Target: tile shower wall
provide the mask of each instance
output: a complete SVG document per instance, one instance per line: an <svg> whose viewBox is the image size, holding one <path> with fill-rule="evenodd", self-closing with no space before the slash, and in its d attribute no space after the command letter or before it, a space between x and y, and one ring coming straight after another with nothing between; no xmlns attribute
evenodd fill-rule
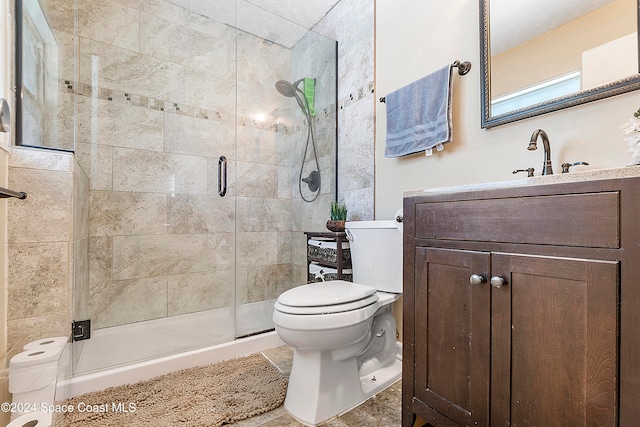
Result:
<svg viewBox="0 0 640 427"><path fill-rule="evenodd" d="M336 85L336 65L334 59L336 55L336 43L317 33L309 32L292 50L293 78L298 79L304 77L316 78L316 92L315 104L317 115L313 118L316 134L316 149L321 177L321 185L319 197L312 203L305 202L298 195L298 181L300 173L301 160L304 155L307 138L307 127L297 127L291 142L291 152L294 153L291 170L292 192L293 234L292 238L293 266L297 283L305 283L307 279L306 238L303 231L327 231L326 222L330 217L330 206L336 195L335 169L336 159L336 95L334 89ZM309 144L303 175L305 177L316 168L312 152L313 148ZM296 108L292 113L294 117L302 117L302 113ZM310 195L303 183L303 192L308 200Z"/></svg>
<svg viewBox="0 0 640 427"><path fill-rule="evenodd" d="M14 347L20 348L26 342L43 337L69 335L71 327L72 297L75 288L81 287L88 276L87 265L85 261L88 236L87 208L88 204L88 179L82 168L77 165L72 154L13 147L9 160L9 186L27 192L27 198L8 206L8 309L7 323L9 348Z"/></svg>
<svg viewBox="0 0 640 427"><path fill-rule="evenodd" d="M290 260L277 252L291 231L289 198L278 199L278 168L283 153L276 153L275 128L261 129L240 100L249 98L261 105L274 100L272 75L289 75L289 70L273 70L266 58L281 57L276 66L290 68L289 51L276 45L265 45L251 35L239 33L237 40L238 64L238 148L236 156L236 30L162 1L125 5L106 1L100 7L86 1L79 4L78 154L91 176L89 261L90 265L90 311L97 328L234 305L233 279L238 279L238 305L275 297L290 275ZM217 195L217 164L222 154L230 161L228 198ZM120 31L97 31L115 25ZM237 216L235 209L233 196L237 196ZM238 276L234 267L236 249Z"/></svg>
<svg viewBox="0 0 640 427"><path fill-rule="evenodd" d="M294 61L291 51L240 32L238 39L238 113L237 144L235 148L235 86L227 80L236 70L219 66L236 57L228 28L162 1L78 1L78 37L73 37L74 13L71 0L40 0L60 47L60 75L59 142L73 148L75 131L77 165L69 154L18 148L11 168L12 186L26 189L38 205L31 216L18 210L9 216L21 219L10 246L10 263L15 266L10 285L9 337L12 345L21 341L68 333L71 318L92 318L95 328L230 305L233 300L233 256L237 257L238 304L274 299L283 291L306 281L303 230L323 230L333 195L335 169L329 141L320 149L323 192L315 204L302 203L297 194L298 168L303 149L304 123L296 103L276 93L274 81L319 73L302 69L292 73L292 63L302 59L317 64L317 53L310 49ZM333 139L336 105L318 96L318 134ZM237 195L237 206L233 206L233 199L217 197L217 159L222 153L231 160L229 196ZM183 47L165 48L176 41L176 30L189 35L188 45L197 51L183 52ZM217 63L195 38L205 34L206 44L220 47ZM37 268L36 279L18 272L23 267ZM258 117L266 110L274 121ZM66 220L67 235L58 232Z"/></svg>
<svg viewBox="0 0 640 427"><path fill-rule="evenodd" d="M292 242L302 240L300 230L323 229L333 192L334 161L327 147L322 149L324 191L313 207L298 200L297 187L298 159L302 157L303 115L273 88L278 79L292 79L292 51L239 31L237 38L237 70L236 65L236 30L163 1L77 1L77 33L74 38L74 13L71 0L41 0L59 44L62 58L61 75L60 141L76 141L76 157L89 176L88 229L85 251L79 250L73 254L88 253L88 273L76 285L75 314L90 317L97 328L234 305L233 283L236 279L238 305L272 299L290 287L305 282L304 258L292 250ZM217 163L222 154L230 160L228 197L217 196ZM324 114L318 132L326 135L325 122L334 127L336 107L331 102L318 100ZM236 71L237 75L237 136L236 131ZM76 57L76 72L68 58Z"/></svg>
<svg viewBox="0 0 640 427"><path fill-rule="evenodd" d="M346 203L349 209L349 220L374 220L374 160L375 155L374 120L375 115L374 82L374 2L367 0L341 0L313 29L319 33L338 41L339 45L338 65L339 71L338 112L339 126L338 173L339 177L338 198Z"/></svg>

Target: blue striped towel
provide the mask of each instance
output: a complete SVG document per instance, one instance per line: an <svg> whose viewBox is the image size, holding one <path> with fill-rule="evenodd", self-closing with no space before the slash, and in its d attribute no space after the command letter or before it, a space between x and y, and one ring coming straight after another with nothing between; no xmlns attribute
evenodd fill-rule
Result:
<svg viewBox="0 0 640 427"><path fill-rule="evenodd" d="M387 113L387 129L385 157L399 157L427 150L451 141L452 135L451 112L452 72L452 65L447 66L387 95L385 100Z"/></svg>

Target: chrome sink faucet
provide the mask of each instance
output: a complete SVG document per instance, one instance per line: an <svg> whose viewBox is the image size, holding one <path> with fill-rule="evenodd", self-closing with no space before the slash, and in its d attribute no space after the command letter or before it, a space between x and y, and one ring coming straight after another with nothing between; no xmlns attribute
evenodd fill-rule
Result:
<svg viewBox="0 0 640 427"><path fill-rule="evenodd" d="M550 146L549 140L547 135L545 131L541 129L537 129L532 135L527 149L532 151L537 149L537 141L539 136L542 140L544 149L544 161L543 166L542 175L549 175L553 174L551 159Z"/></svg>

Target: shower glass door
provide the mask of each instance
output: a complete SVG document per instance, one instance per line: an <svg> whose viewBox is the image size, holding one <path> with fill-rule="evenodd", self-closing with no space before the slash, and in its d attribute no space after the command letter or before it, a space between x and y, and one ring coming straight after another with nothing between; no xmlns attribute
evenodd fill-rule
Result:
<svg viewBox="0 0 640 427"><path fill-rule="evenodd" d="M25 15L37 16L22 29L29 32L44 23L55 46L47 55L56 59L42 67L57 100L50 140L67 144L47 147L74 151L78 167L74 193L73 321L91 321L91 338L73 343L73 374L81 374L226 342L272 329L273 301L287 289L307 282L305 231L323 231L336 190L336 43L267 9L261 0L137 0L23 0ZM277 81L289 82L292 94L276 90Z"/></svg>
<svg viewBox="0 0 640 427"><path fill-rule="evenodd" d="M88 275L86 282L76 281L74 319L91 319L92 339L74 343L74 374L79 374L234 340L235 336L235 290L236 210L235 195L237 58L236 1L194 2L186 8L178 1L142 1L134 2L77 0L76 20L60 12L61 2L73 17L74 0L58 0L51 14L66 33L63 45L76 54L76 77L71 76L68 97L75 97L76 157L88 176Z"/></svg>
<svg viewBox="0 0 640 427"><path fill-rule="evenodd" d="M236 198L236 336L241 337L273 329L273 303L282 292L307 282L306 239L303 231L324 231L336 189L336 115L337 49L336 42L296 24L277 13L270 12L262 1L248 1L238 0L237 61L237 107L236 184L234 190ZM315 175L314 182L309 185L301 180ZM282 91L282 81L289 90Z"/></svg>

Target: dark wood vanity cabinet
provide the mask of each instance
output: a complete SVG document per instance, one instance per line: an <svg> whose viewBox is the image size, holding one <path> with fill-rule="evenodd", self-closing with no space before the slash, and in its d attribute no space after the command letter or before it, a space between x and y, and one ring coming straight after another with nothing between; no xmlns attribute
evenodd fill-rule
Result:
<svg viewBox="0 0 640 427"><path fill-rule="evenodd" d="M453 193L436 193L404 198L404 260L403 427L413 426L416 416L434 426L635 426L640 418L640 290L640 179L635 178Z"/></svg>

